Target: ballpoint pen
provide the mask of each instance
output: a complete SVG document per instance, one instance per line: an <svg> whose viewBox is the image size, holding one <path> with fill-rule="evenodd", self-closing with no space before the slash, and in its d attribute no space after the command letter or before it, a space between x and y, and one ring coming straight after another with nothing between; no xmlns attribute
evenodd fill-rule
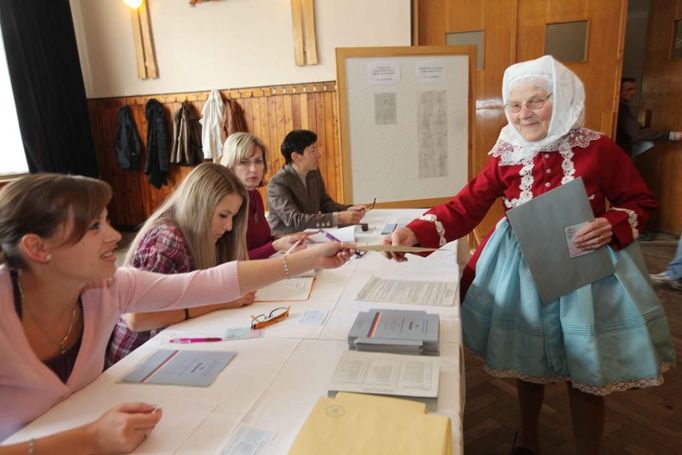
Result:
<svg viewBox="0 0 682 455"><path fill-rule="evenodd" d="M181 337L179 338L174 338L169 340L170 343L183 344L197 343L210 342L219 342L224 340L219 337Z"/></svg>

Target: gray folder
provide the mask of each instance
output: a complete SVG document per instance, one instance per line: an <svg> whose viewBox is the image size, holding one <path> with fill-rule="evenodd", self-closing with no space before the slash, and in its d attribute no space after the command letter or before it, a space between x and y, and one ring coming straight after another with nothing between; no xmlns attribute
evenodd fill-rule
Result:
<svg viewBox="0 0 682 455"><path fill-rule="evenodd" d="M548 303L574 290L610 275L615 271L606 247L601 248L590 253L575 257L570 257L566 228L594 220L594 216L581 178L577 178L523 204L507 212L507 216L543 302Z"/></svg>

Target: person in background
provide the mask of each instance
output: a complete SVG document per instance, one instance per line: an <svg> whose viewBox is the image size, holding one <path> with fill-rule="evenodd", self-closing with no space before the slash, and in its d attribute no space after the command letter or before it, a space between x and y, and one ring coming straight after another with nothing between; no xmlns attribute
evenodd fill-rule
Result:
<svg viewBox="0 0 682 455"><path fill-rule="evenodd" d="M463 273L461 314L464 344L474 355L484 360L486 371L496 377L516 378L521 427L513 443L512 455L533 454L539 451L539 417L543 402L545 384L566 382L578 455L598 454L605 420L603 397L613 392L659 385L663 382L662 374L675 363L675 352L664 311L640 266L642 256L636 239L657 204L630 159L606 135L582 127L585 95L580 78L550 56L515 64L506 69L503 80L503 100L507 121L484 169L446 204L434 208L383 240L385 244L437 247L469 233L483 218L493 203L501 196L506 210L515 208L580 176L583 180L595 218L576 231L575 244L581 250L607 249L616 273L548 302L543 302L507 218L501 220L476 251ZM405 260L403 254L387 253L390 258ZM546 251L548 259L560 252ZM536 229L545 229L540 219Z"/></svg>
<svg viewBox="0 0 682 455"><path fill-rule="evenodd" d="M665 271L655 274L650 274L649 277L654 285L663 286L668 286L673 289L682 291L682 236L680 236L677 247L676 253L673 259L669 264Z"/></svg>
<svg viewBox="0 0 682 455"><path fill-rule="evenodd" d="M265 214L262 198L257 188L263 185L265 172L267 171L266 148L262 141L255 136L248 133L238 132L229 136L223 145L221 164L231 170L246 188L249 200L248 223L246 238L249 257L253 259L259 259L266 258L277 252L285 252L296 245L304 246L307 235L303 234L297 234L287 235L277 239L272 236Z"/></svg>
<svg viewBox="0 0 682 455"><path fill-rule="evenodd" d="M682 132L678 131L655 131L642 127L630 110L629 104L635 96L637 87L636 80L632 78L621 78L621 84L616 141L629 155L633 156L633 148L643 141L654 141L661 140L678 141L682 140Z"/></svg>
<svg viewBox="0 0 682 455"><path fill-rule="evenodd" d="M310 228L324 228L356 224L361 220L366 210L365 205L345 205L335 202L327 193L319 168L320 156L316 146L317 136L310 130L293 130L286 135L281 145L281 151L286 163L269 181L267 193L269 212L268 220L273 234L277 236Z"/></svg>
<svg viewBox="0 0 682 455"><path fill-rule="evenodd" d="M125 265L148 271L166 274L184 273L199 269L205 269L225 262L247 259L245 242L247 215L246 192L236 177L228 170L218 164L202 163L191 171L177 188L149 218L138 232L128 250L125 260ZM251 292L247 292L236 300L193 309L183 309L146 313L130 313L123 315L114 329L107 354L107 366L113 365L143 344L167 326L214 311L239 307L252 304L256 296Z"/></svg>
<svg viewBox="0 0 682 455"><path fill-rule="evenodd" d="M114 252L121 237L109 224L106 207L111 197L111 188L107 183L90 178L55 174L32 174L13 181L0 190L0 404L0 442L100 376L104 363L107 340L121 314L206 306L237 299L247 290L256 289L314 268L333 268L344 264L351 254L339 242L330 242L276 259L227 263L185 274L164 275L116 265ZM124 403L113 408L91 423L68 430L0 447L0 455L35 453L119 453L133 451L156 426L164 412L149 403ZM227 214L228 221L235 214Z"/></svg>

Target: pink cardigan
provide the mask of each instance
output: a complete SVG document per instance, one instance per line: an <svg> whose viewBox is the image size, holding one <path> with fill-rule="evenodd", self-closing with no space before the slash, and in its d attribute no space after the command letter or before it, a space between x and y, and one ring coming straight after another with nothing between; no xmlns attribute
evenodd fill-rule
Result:
<svg viewBox="0 0 682 455"><path fill-rule="evenodd" d="M46 366L36 357L27 340L15 309L9 270L6 265L0 266L0 442L72 394L95 380L102 373L107 343L117 320L122 313L160 310L199 306L234 300L242 294L238 281L236 262L229 262L216 267L184 274L166 275L141 271L130 268L119 268L112 279L88 285L82 292L84 326L81 344L73 371L65 384Z"/></svg>

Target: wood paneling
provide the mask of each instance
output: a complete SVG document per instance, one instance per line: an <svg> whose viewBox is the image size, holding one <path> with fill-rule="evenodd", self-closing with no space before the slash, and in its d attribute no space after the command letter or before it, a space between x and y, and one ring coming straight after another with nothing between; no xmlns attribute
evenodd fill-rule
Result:
<svg viewBox="0 0 682 455"><path fill-rule="evenodd" d="M285 164L279 149L282 138L291 130L297 128L309 129L318 133L318 148L322 154L321 171L327 185L329 194L338 201L343 201L341 178L337 118L338 111L335 82L322 82L313 84L228 90L221 91L223 98L235 99L243 108L248 130L263 140L268 149L268 170L266 180ZM143 143L146 143L147 129L144 106L149 99L155 98L165 106L170 131L172 131L171 116L185 100L190 101L198 115L209 92L194 92L151 96L93 99L88 101L100 177L112 185L114 195L109 210L112 223L118 226L132 227L142 223L190 171L192 167L172 165L167 184L159 190L149 184L143 171L146 152L142 157L139 170L131 171L122 170L116 160L114 145L118 108L129 105ZM260 190L265 200L265 189Z"/></svg>
<svg viewBox="0 0 682 455"><path fill-rule="evenodd" d="M651 128L655 130L682 130L682 59L671 59L671 52L675 21L682 19L682 0L652 0L651 4L642 87L641 109L651 110ZM636 163L641 173L654 192L661 205L651 224L658 230L678 234L682 232L682 168L682 143L663 142L659 140L654 149L638 158Z"/></svg>
<svg viewBox="0 0 682 455"><path fill-rule="evenodd" d="M586 126L613 135L616 115L626 12L625 0L607 0L603 1L579 0L569 2L538 0L422 0L418 3L419 45L445 45L447 33L484 30L484 68L477 71L475 90L475 130L470 158L470 169L475 175L488 161L488 153L495 143L501 128L506 123L501 96L502 77L505 69L513 63L539 57L544 54L545 25L549 23L589 20L588 61L567 65L583 80L586 90ZM480 237L492 229L503 213L502 206L498 201L476 229Z"/></svg>

